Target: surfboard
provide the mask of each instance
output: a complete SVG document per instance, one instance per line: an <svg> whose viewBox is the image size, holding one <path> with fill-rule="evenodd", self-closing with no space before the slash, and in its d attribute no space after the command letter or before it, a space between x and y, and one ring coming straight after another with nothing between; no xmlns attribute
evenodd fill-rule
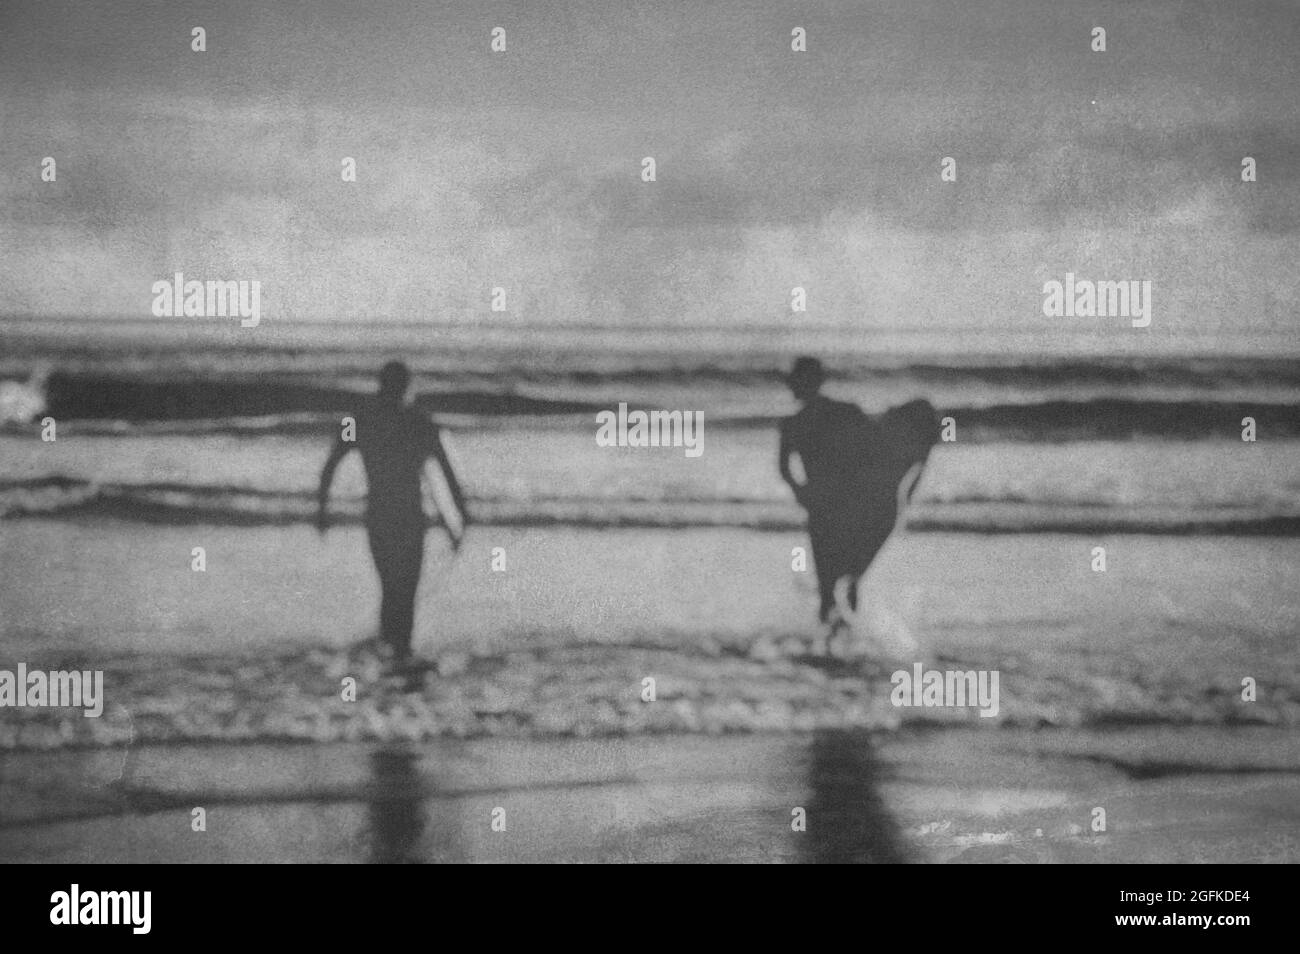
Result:
<svg viewBox="0 0 1300 954"><path fill-rule="evenodd" d="M423 463L422 486L424 493L426 508L437 513L454 547L458 548L465 535L466 525L465 515L459 508L441 467L435 459L429 458ZM462 473L453 454L452 443L447 434L439 431L438 440L454 472Z"/></svg>

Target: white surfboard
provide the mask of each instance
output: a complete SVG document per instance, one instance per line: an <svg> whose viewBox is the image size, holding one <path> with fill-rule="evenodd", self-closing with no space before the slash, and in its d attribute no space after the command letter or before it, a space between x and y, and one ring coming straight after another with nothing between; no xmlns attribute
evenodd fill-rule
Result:
<svg viewBox="0 0 1300 954"><path fill-rule="evenodd" d="M458 548L465 535L466 519L464 514L457 505L455 498L441 468L435 459L431 458L424 462L422 481L426 505L438 514L454 546ZM449 435L440 432L439 439L444 452L454 472L461 473L452 451Z"/></svg>

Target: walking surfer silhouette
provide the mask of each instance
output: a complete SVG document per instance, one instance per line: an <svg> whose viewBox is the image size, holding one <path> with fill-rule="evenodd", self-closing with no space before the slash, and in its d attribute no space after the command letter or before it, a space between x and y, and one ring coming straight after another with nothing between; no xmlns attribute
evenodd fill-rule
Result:
<svg viewBox="0 0 1300 954"><path fill-rule="evenodd" d="M449 460L436 424L404 401L411 374L403 363L395 361L385 364L379 374L379 391L370 404L356 415L355 441L336 440L321 473L318 495L317 527L323 534L329 527L327 502L337 464L354 448L360 450L368 483L366 523L370 548L381 584L380 637L400 660L410 654L416 596L422 567L426 520L422 502L421 477L426 459L436 460L460 514L467 514L463 492Z"/></svg>
<svg viewBox="0 0 1300 954"><path fill-rule="evenodd" d="M820 599L819 620L829 622L835 605L835 584L848 577L847 599L849 612L857 611L857 584L892 532L906 503L910 500L937 433L937 416L930 403L917 399L878 416L869 416L854 404L831 399L820 393L827 376L819 359L800 356L785 380L802 407L780 426L779 471L808 515L808 528ZM798 456L805 480L798 482L791 466L792 456Z"/></svg>

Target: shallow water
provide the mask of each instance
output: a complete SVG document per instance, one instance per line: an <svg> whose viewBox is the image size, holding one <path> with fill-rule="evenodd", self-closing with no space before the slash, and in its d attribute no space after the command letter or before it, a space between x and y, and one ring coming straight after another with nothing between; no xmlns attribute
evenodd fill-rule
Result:
<svg viewBox="0 0 1300 954"><path fill-rule="evenodd" d="M411 678L390 675L374 651L353 645L371 634L378 597L360 531L344 528L322 541L304 528L151 527L134 524L25 521L7 527L5 546L50 556L18 565L4 579L0 657L38 668L104 668L108 707L100 720L66 709L9 709L0 723L0 747L34 748L180 740L324 740L504 736L594 736L666 732L713 733L847 728L886 729L905 724L1103 727L1131 723L1295 725L1300 719L1300 662L1295 651L1300 605L1287 584L1300 570L1300 540L1235 538L907 535L893 541L869 579L865 598L888 600L923 645L925 668L1000 671L998 716L982 719L975 709L894 708L889 676L912 661L820 657L811 578L789 568L800 534L726 530L671 531L477 528L456 558L432 537L416 632L420 670ZM1092 543L1108 547L1107 573L1089 570ZM190 546L206 546L207 572L189 570ZM1257 702L1241 701L1242 678L1259 682ZM491 549L506 550L507 572L491 571ZM342 700L343 678L357 679L357 701ZM641 699L646 677L656 679L656 701Z"/></svg>

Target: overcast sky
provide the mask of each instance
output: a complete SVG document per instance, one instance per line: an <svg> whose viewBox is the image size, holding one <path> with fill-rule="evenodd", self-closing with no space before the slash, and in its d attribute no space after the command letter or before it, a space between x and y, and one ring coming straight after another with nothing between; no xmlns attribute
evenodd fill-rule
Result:
<svg viewBox="0 0 1300 954"><path fill-rule="evenodd" d="M789 288L809 289L809 322L874 326L1019 326L1042 321L1042 283L1050 278L1151 279L1156 333L1287 328L1296 322L1300 223L1300 5L1287 2L897 2L407 2L316 0L296 3L3 0L0 16L0 313L149 315L151 283L180 269L190 278L260 279L265 320L486 319L491 286L506 286L512 319L613 324L790 323ZM1242 156L1257 158L1259 183L1240 182ZM58 183L40 183L40 160L57 158ZM957 159L958 182L940 182L940 157ZM507 53L489 52L491 27L507 29ZM806 27L809 52L790 52L792 27ZM1107 53L1090 52L1091 27L1107 29ZM357 158L358 182L341 182L341 157ZM658 182L640 181L641 157L656 157ZM190 52L191 27L206 28L207 53Z"/></svg>

